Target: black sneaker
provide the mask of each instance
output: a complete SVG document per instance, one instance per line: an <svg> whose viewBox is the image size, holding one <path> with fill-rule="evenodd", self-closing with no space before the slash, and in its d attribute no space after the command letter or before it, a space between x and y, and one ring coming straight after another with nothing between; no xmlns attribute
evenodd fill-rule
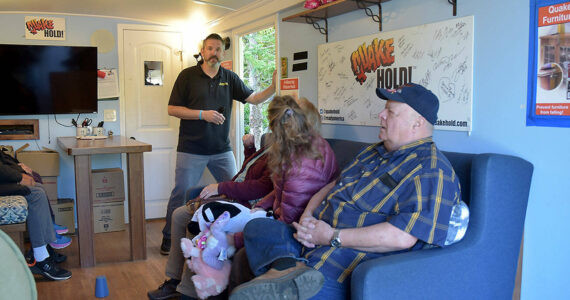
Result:
<svg viewBox="0 0 570 300"><path fill-rule="evenodd" d="M151 291L147 293L149 299L154 300L164 300L174 298L178 298L182 295L180 293L176 291L176 287L180 282L180 280L170 279L166 281L155 290Z"/></svg>
<svg viewBox="0 0 570 300"><path fill-rule="evenodd" d="M51 258L48 258L43 261L39 262L33 259L32 263L28 263L29 268L33 274L39 274L43 276L48 279L55 280L64 280L68 279L72 276L71 272L64 269L59 268Z"/></svg>
<svg viewBox="0 0 570 300"><path fill-rule="evenodd" d="M62 263L66 261L67 257L66 255L57 252L49 245L47 245L47 249L50 256L56 263Z"/></svg>
<svg viewBox="0 0 570 300"><path fill-rule="evenodd" d="M171 246L171 239L167 238L163 238L162 241L161 245L160 252L162 255L169 255L170 250Z"/></svg>

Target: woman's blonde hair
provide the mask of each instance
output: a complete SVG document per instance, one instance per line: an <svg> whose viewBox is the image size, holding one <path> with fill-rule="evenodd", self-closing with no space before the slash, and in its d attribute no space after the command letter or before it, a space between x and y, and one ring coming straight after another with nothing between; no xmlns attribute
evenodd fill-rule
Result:
<svg viewBox="0 0 570 300"><path fill-rule="evenodd" d="M300 97L297 102L306 115L308 122L312 125L314 130L318 132L320 131L321 123L321 117L318 110L307 98L303 97Z"/></svg>
<svg viewBox="0 0 570 300"><path fill-rule="evenodd" d="M281 176L289 169L293 162L300 163L300 159L304 157L312 159L322 159L322 156L313 140L319 135L313 128L305 113L297 103L291 96L275 96L268 107L268 111L269 127L272 132L271 137L272 145L269 151L269 156L268 165L274 174Z"/></svg>

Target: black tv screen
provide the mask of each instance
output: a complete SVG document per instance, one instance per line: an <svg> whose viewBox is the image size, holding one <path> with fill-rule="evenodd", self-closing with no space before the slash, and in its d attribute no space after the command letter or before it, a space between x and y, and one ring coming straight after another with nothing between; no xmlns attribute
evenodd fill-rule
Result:
<svg viewBox="0 0 570 300"><path fill-rule="evenodd" d="M0 45L0 89L3 100L0 106L0 115L64 114L97 113L97 47L59 46L17 45Z"/></svg>

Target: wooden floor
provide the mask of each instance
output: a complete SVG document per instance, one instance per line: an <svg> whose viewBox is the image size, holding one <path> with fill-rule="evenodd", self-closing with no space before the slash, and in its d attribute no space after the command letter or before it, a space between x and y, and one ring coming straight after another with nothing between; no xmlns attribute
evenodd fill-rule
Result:
<svg viewBox="0 0 570 300"><path fill-rule="evenodd" d="M124 231L95 234L95 251L97 266L90 268L80 268L76 236L72 237L73 241L71 245L64 249L58 251L68 256L67 261L59 265L72 272L72 276L69 280L61 281L49 281L40 276L35 275L38 293L38 299L43 300L92 299L101 299L95 297L95 287L96 277L103 275L106 276L109 290L109 296L102 299L148 299L146 294L149 290L156 289L165 279L165 268L167 256L162 256L159 252L162 236L161 230L165 224L165 220L149 220L146 225L147 235L147 259L140 261L129 261L129 238L128 229Z"/></svg>

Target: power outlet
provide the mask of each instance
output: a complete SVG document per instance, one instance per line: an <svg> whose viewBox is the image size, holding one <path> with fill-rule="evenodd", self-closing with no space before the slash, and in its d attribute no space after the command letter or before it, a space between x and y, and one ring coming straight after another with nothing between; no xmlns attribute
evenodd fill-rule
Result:
<svg viewBox="0 0 570 300"><path fill-rule="evenodd" d="M117 118L116 117L116 110L114 109L105 109L104 112L104 121L107 122L116 122Z"/></svg>

